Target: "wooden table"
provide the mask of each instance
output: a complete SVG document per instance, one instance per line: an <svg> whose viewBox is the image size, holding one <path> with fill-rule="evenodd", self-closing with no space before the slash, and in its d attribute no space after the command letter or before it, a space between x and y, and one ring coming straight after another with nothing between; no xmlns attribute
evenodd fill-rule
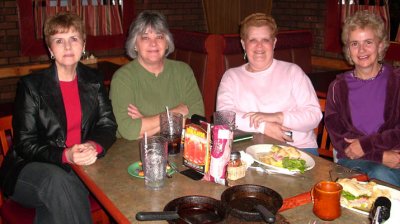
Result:
<svg viewBox="0 0 400 224"><path fill-rule="evenodd" d="M139 223L135 218L136 213L140 211L162 211L165 205L172 200L178 197L190 195L206 195L220 200L221 193L228 187L213 183L202 181L194 181L179 173L174 174L171 178L167 178L165 185L162 190L156 191L146 189L144 185L144 180L132 176L126 171L129 165L139 160L139 148L138 141L129 141L122 139L118 139L116 143L111 147L105 157L97 161L94 165L80 167L74 165L74 169L92 192L115 220L118 223ZM275 190L284 198L291 197L310 190L314 184L322 180L329 180L329 172L336 164L324 159L312 156L316 163L315 167L300 177L287 176L279 174L272 175L268 175L252 170L248 170L245 177L236 181L231 181L229 185L248 184L256 184L265 186ZM312 203L311 203L287 210L281 213L290 223L308 223L319 219L312 213ZM336 220L328 223L370 223L367 217L346 209L342 209L342 216ZM267 143L276 144L277 142L262 135L255 135L253 139L236 143L234 145L234 150L245 150L247 146L255 144ZM180 171L186 168L181 165L181 156L169 157L169 159L179 164ZM324 223L320 221L317 223Z"/></svg>

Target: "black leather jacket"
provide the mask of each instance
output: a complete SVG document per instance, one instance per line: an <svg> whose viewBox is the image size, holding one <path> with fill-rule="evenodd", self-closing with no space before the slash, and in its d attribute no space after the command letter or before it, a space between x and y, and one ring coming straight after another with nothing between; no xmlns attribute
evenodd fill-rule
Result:
<svg viewBox="0 0 400 224"><path fill-rule="evenodd" d="M68 171L71 169L69 165L62 163L62 155L65 147L66 135L66 113L64 107L62 96L57 74L56 66L52 64L51 68L23 77L18 84L13 117L13 128L14 134L13 143L13 147L7 155L0 172L2 190L5 195L12 195L18 175L24 166L30 162L42 162L55 164ZM102 77L97 71L79 63L77 67L78 86L81 105L81 108L76 108L82 110L81 138L81 142L85 142L89 140L96 142L103 147L103 152L98 157L103 157L107 149L115 142L117 125L112 110L111 104L105 89L102 83Z"/></svg>

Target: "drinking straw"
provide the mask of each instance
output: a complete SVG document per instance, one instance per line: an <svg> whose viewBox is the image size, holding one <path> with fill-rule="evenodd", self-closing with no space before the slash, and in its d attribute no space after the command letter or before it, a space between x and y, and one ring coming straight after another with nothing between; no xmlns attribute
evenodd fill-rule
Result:
<svg viewBox="0 0 400 224"><path fill-rule="evenodd" d="M147 132L144 132L144 140L145 144L144 147L147 151Z"/></svg>
<svg viewBox="0 0 400 224"><path fill-rule="evenodd" d="M169 110L168 106L165 106L167 114L168 122L171 123L171 119L169 115Z"/></svg>
<svg viewBox="0 0 400 224"><path fill-rule="evenodd" d="M169 113L169 109L168 106L165 106L167 114L168 124L169 122L170 135L174 134L173 133L173 122L171 118Z"/></svg>

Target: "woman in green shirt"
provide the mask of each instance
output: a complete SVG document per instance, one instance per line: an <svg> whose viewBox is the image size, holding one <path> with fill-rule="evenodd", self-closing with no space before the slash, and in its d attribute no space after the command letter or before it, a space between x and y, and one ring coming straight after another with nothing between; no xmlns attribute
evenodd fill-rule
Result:
<svg viewBox="0 0 400 224"><path fill-rule="evenodd" d="M110 93L113 109L118 125L118 134L126 139L131 140L143 137L145 132L150 136L160 132L159 119L159 114L165 111L167 106L174 112L181 113L185 118L194 114L204 115L204 107L201 94L192 70L189 66L183 62L171 60L166 58L168 54L174 51L174 43L165 18L162 14L152 11L143 11L131 25L129 35L126 44L127 53L134 60L117 70L113 77L111 84Z"/></svg>

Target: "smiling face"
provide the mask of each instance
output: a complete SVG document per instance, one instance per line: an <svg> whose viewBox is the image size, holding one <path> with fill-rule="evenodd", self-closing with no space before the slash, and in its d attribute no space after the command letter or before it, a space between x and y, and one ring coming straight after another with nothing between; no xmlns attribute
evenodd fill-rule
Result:
<svg viewBox="0 0 400 224"><path fill-rule="evenodd" d="M258 27L254 26L248 27L247 33L245 39L241 39L242 45L246 53L249 63L249 71L255 72L264 70L270 66L272 62L274 53L274 47L276 42L276 38L272 34L270 27L266 26L262 26Z"/></svg>
<svg viewBox="0 0 400 224"><path fill-rule="evenodd" d="M382 42L378 39L372 29L367 27L363 29L359 28L354 30L349 33L348 44L348 49L350 54L350 58L351 58L355 65L356 69L371 69L378 66L378 57L379 51L383 46Z"/></svg>
<svg viewBox="0 0 400 224"><path fill-rule="evenodd" d="M49 50L52 56L54 56L55 62L58 67L65 67L76 66L81 57L84 47L84 42L80 34L75 29L71 28L66 32L58 33L52 35L49 39Z"/></svg>
<svg viewBox="0 0 400 224"><path fill-rule="evenodd" d="M140 62L146 65L150 65L162 63L165 57L166 49L167 51L168 45L164 33L158 33L150 27L143 33L138 35L135 46L138 54L138 58Z"/></svg>

